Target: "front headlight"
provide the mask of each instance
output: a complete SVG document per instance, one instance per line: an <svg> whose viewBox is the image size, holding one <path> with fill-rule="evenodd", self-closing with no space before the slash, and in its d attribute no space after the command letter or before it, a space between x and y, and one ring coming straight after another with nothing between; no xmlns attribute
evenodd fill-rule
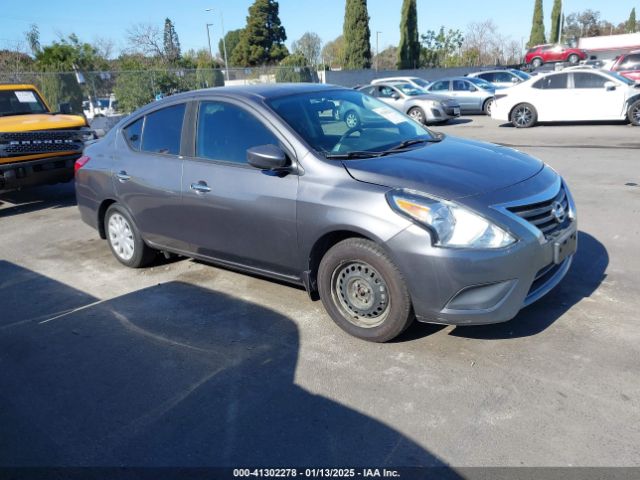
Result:
<svg viewBox="0 0 640 480"><path fill-rule="evenodd" d="M387 193L387 199L392 209L398 213L415 221L429 229L434 236L434 245L442 247L488 249L505 247L517 242L513 236L493 223L481 216L452 202L433 198L404 190L394 190Z"/></svg>
<svg viewBox="0 0 640 480"><path fill-rule="evenodd" d="M439 101L433 101L433 107L436 108L441 109L443 108L443 104Z"/></svg>

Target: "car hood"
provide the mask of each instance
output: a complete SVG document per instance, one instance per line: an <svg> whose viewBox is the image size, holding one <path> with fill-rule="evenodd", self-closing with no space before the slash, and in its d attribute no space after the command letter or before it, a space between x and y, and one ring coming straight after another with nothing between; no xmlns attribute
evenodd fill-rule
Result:
<svg viewBox="0 0 640 480"><path fill-rule="evenodd" d="M43 130L66 129L71 129L87 125L84 117L75 115L51 114L26 114L24 115L16 115L0 117L0 132L21 132Z"/></svg>
<svg viewBox="0 0 640 480"><path fill-rule="evenodd" d="M441 142L427 144L423 147L389 156L343 161L345 167L354 180L395 188L405 188L433 195L449 200L481 194L507 187L523 181L537 174L544 166L543 162L521 152L502 146L452 137L445 137Z"/></svg>

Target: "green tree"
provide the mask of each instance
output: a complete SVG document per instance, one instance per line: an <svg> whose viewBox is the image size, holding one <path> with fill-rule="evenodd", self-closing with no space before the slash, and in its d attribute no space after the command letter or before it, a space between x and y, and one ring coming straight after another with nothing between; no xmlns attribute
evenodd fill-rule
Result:
<svg viewBox="0 0 640 480"><path fill-rule="evenodd" d="M177 62L181 56L181 49L179 39L173 23L168 17L165 19L163 39L164 55L168 62L173 63Z"/></svg>
<svg viewBox="0 0 640 480"><path fill-rule="evenodd" d="M279 16L279 3L274 0L255 0L253 4L249 9L249 15L247 19L247 24L240 37L240 41L233 51L232 60L235 65L246 66L273 65L284 59L289 53L284 43L287 37L285 29L281 24Z"/></svg>
<svg viewBox="0 0 640 480"><path fill-rule="evenodd" d="M529 46L532 46L546 43L544 23L543 20L543 4L542 0L535 0L534 11L533 16L531 33L529 41Z"/></svg>
<svg viewBox="0 0 640 480"><path fill-rule="evenodd" d="M119 108L126 113L131 112L144 105L154 100L155 94L160 92L156 88L156 83L154 80L154 71L148 68L148 60L140 54L135 54L131 55L121 55L117 62L122 71L118 73L114 91L119 103Z"/></svg>
<svg viewBox="0 0 640 480"><path fill-rule="evenodd" d="M340 36L333 40L326 43L321 52L322 60L329 68L337 68L342 66L344 59L344 47L345 45L344 38L341 34Z"/></svg>
<svg viewBox="0 0 640 480"><path fill-rule="evenodd" d="M635 33L637 29L636 11L634 6L631 11L628 19L625 26L625 32L628 33Z"/></svg>
<svg viewBox="0 0 640 480"><path fill-rule="evenodd" d="M371 67L371 55L369 18L366 0L346 0L345 16L343 25L344 49L344 58L343 67L347 69L367 69Z"/></svg>
<svg viewBox="0 0 640 480"><path fill-rule="evenodd" d="M550 36L549 41L555 43L560 43L561 27L562 0L554 0L553 8L551 15L551 32Z"/></svg>
<svg viewBox="0 0 640 480"><path fill-rule="evenodd" d="M404 0L402 7L400 29L401 36L398 50L397 69L410 69L419 67L420 57L420 45L418 27L416 0Z"/></svg>
<svg viewBox="0 0 640 480"><path fill-rule="evenodd" d="M220 69L220 65L209 57L208 51L204 50L199 50L196 55L196 84L195 88L206 88L224 86L224 77Z"/></svg>
<svg viewBox="0 0 640 480"><path fill-rule="evenodd" d="M35 24L31 24L29 30L25 34L25 38L30 48L33 55L37 55L41 50L40 37L39 27Z"/></svg>
<svg viewBox="0 0 640 480"><path fill-rule="evenodd" d="M423 47L421 51L421 67L444 67L462 65L459 53L459 51L465 41L461 31L450 29L446 31L443 25L438 32L431 30L427 31L426 34L421 35L421 40Z"/></svg>
<svg viewBox="0 0 640 480"><path fill-rule="evenodd" d="M224 48L226 43L227 59L229 63L229 66L236 66L232 61L232 54L239 43L241 38L242 33L242 29L237 29L226 32L224 38L224 42L220 38L218 45L219 57L224 60L225 56Z"/></svg>
<svg viewBox="0 0 640 480"><path fill-rule="evenodd" d="M275 77L277 83L291 83L312 82L313 76L311 70L308 66L309 62L307 58L300 53L295 53L290 55L280 62L278 70L277 69Z"/></svg>

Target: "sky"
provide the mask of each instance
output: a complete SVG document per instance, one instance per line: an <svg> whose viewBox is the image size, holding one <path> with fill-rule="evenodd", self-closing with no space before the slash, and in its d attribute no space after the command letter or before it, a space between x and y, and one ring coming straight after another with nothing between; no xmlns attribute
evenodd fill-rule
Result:
<svg viewBox="0 0 640 480"><path fill-rule="evenodd" d="M24 40L24 33L32 23L38 24L41 34L41 43L45 44L74 32L82 41L92 41L98 38L112 39L117 52L126 46L126 30L136 23L152 23L163 27L165 17L173 19L183 50L207 48L206 23L212 23L212 47L215 53L221 32L221 13L224 18L224 30L243 28L252 0L33 0L26 1L0 0L0 48L11 48ZM471 22L493 19L502 34L524 43L529 37L534 0L417 0L419 31L436 30L441 26L463 30ZM288 46L307 31L316 32L325 42L333 39L342 33L345 0L280 0L280 18L286 30ZM402 0L368 0L372 50L376 50L376 32L380 32L378 36L380 49L399 43L399 25ZM566 13L587 9L599 10L604 18L615 24L626 20L634 6L640 19L640 0L563 0ZM553 0L544 0L544 15L548 34ZM205 8L213 8L214 12L206 12Z"/></svg>

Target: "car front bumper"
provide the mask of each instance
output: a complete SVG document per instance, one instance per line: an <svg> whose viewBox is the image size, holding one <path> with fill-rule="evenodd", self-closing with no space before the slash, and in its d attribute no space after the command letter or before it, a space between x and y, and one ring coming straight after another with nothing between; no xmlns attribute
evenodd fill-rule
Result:
<svg viewBox="0 0 640 480"><path fill-rule="evenodd" d="M512 225L506 227L518 237L517 243L505 248L478 250L441 248L432 246L429 232L418 225L412 225L387 242L388 249L404 276L410 292L417 319L422 322L456 325L474 325L498 323L510 320L524 307L538 300L560 283L570 268L577 246L577 222L575 218L575 207L570 199L574 217L563 230L555 232L553 238L546 238L541 234L534 234L532 226L525 226L514 217ZM559 241L565 244L558 246Z"/></svg>
<svg viewBox="0 0 640 480"><path fill-rule="evenodd" d="M24 161L18 161L10 163L0 164L0 190L10 190L27 187L67 182L74 178L74 165L76 160L81 156L81 152L78 153L41 159Z"/></svg>

